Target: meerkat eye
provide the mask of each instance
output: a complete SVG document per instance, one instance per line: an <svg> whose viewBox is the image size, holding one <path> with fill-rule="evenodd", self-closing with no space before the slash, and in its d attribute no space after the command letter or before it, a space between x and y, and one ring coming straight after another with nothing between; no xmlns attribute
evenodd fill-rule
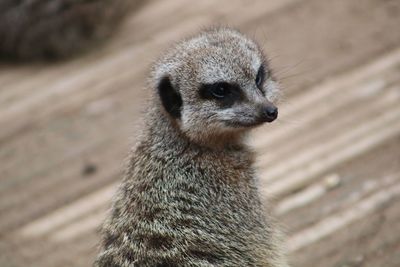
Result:
<svg viewBox="0 0 400 267"><path fill-rule="evenodd" d="M211 86L210 91L213 97L217 99L221 99L225 97L229 94L229 86L223 83L216 83L212 88Z"/></svg>
<svg viewBox="0 0 400 267"><path fill-rule="evenodd" d="M224 99L232 93L231 86L229 83L223 82L219 82L211 84L206 84L202 85L200 92L201 96L205 99L215 99L219 100Z"/></svg>
<svg viewBox="0 0 400 267"><path fill-rule="evenodd" d="M255 80L256 85L260 90L262 86L263 85L266 74L265 69L263 65L261 65L259 69Z"/></svg>
<svg viewBox="0 0 400 267"><path fill-rule="evenodd" d="M239 85L234 83L222 82L216 82L218 83L206 84L202 84L199 91L200 97L205 100L217 102L221 108L226 108L230 107L235 103L244 99L243 93Z"/></svg>

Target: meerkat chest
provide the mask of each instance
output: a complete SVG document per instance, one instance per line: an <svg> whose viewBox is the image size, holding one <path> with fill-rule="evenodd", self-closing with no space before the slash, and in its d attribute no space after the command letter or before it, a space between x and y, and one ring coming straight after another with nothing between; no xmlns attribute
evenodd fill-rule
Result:
<svg viewBox="0 0 400 267"><path fill-rule="evenodd" d="M224 224L234 231L247 230L252 231L257 228L262 228L264 223L263 210L259 197L253 169L249 166L241 163L235 165L225 161L224 165L193 168L188 179L183 187L190 190L184 191L178 187L177 190L186 195L197 212L198 216L207 220L211 219L219 224Z"/></svg>

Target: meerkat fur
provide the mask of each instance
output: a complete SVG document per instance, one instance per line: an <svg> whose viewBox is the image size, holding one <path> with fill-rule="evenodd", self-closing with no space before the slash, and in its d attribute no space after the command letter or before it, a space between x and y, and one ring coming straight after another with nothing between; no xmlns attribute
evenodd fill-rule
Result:
<svg viewBox="0 0 400 267"><path fill-rule="evenodd" d="M272 218L261 203L257 183L256 171L253 166L254 154L246 143L246 134L253 128L265 122L272 122L277 117L277 110L273 105L278 89L261 48L252 40L235 30L228 28L214 28L182 41L165 53L155 65L151 81L152 93L151 102L145 122L145 129L131 155L123 181L114 199L112 210L103 226L101 248L94 266L148 267L199 266L241 266L288 267L279 233Z"/></svg>

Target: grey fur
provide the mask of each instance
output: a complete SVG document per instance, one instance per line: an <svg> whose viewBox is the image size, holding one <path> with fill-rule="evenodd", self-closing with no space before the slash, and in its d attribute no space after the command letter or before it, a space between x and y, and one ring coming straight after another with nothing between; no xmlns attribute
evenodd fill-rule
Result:
<svg viewBox="0 0 400 267"><path fill-rule="evenodd" d="M158 92L154 91L144 132L130 159L125 177L115 197L112 212L104 224L101 250L94 266L139 266L143 267L182 266L244 266L283 267L287 266L279 235L272 218L264 208L260 200L255 171L253 167L254 155L243 139L248 131L256 125L260 105L271 105L266 97L270 91L276 91L276 84L270 75L264 84L263 93L255 87L254 82L258 67L265 60L259 47L252 41L237 31L227 28L219 28L203 32L182 42L163 56L155 66L152 79L155 89L163 77L169 76L173 87L182 98L181 118L174 118L163 109ZM221 80L238 83L246 99L223 110L215 101L206 101L199 98L198 90L201 83ZM226 124L229 120L240 125ZM241 122L246 122L249 126L242 126Z"/></svg>

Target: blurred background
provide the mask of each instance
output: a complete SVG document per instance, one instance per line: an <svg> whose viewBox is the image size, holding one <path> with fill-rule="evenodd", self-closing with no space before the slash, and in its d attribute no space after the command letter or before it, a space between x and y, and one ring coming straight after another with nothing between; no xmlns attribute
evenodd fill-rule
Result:
<svg viewBox="0 0 400 267"><path fill-rule="evenodd" d="M96 253L99 226L110 203L110 199L121 178L123 162L140 129L146 97L150 94L146 82L151 64L165 49L176 41L205 27L218 24L234 26L257 40L269 56L277 77L281 80L284 96L280 104L280 120L256 130L250 139L257 152L262 190L274 198L268 201L286 230L288 248L293 266L347 267L352 266L398 267L400 263L400 2L396 0L223 0L217 1L149 0L111 14L113 24L116 17L125 19L108 28L113 2L97 6L95 10L81 16L90 17L90 13L107 15L94 17L88 30L64 40L65 33L56 35L30 29L40 23L39 30L55 23L51 20L42 20L37 14L13 37L4 33L28 15L7 17L9 6L0 4L0 52L5 59L0 62L0 266L8 267L31 266L90 266ZM52 50L42 43L50 41L54 44L54 38L59 38L67 47L71 41L75 45L69 50ZM67 56L71 50L79 50L80 41L85 47L79 55ZM103 22L107 30L99 32L90 28ZM85 37L93 34L96 44L86 45ZM68 27L69 19L64 20L60 28ZM48 62L48 58L56 59L59 51L62 59ZM113 5L122 5L124 1L115 1ZM24 38L31 32L36 38Z"/></svg>

